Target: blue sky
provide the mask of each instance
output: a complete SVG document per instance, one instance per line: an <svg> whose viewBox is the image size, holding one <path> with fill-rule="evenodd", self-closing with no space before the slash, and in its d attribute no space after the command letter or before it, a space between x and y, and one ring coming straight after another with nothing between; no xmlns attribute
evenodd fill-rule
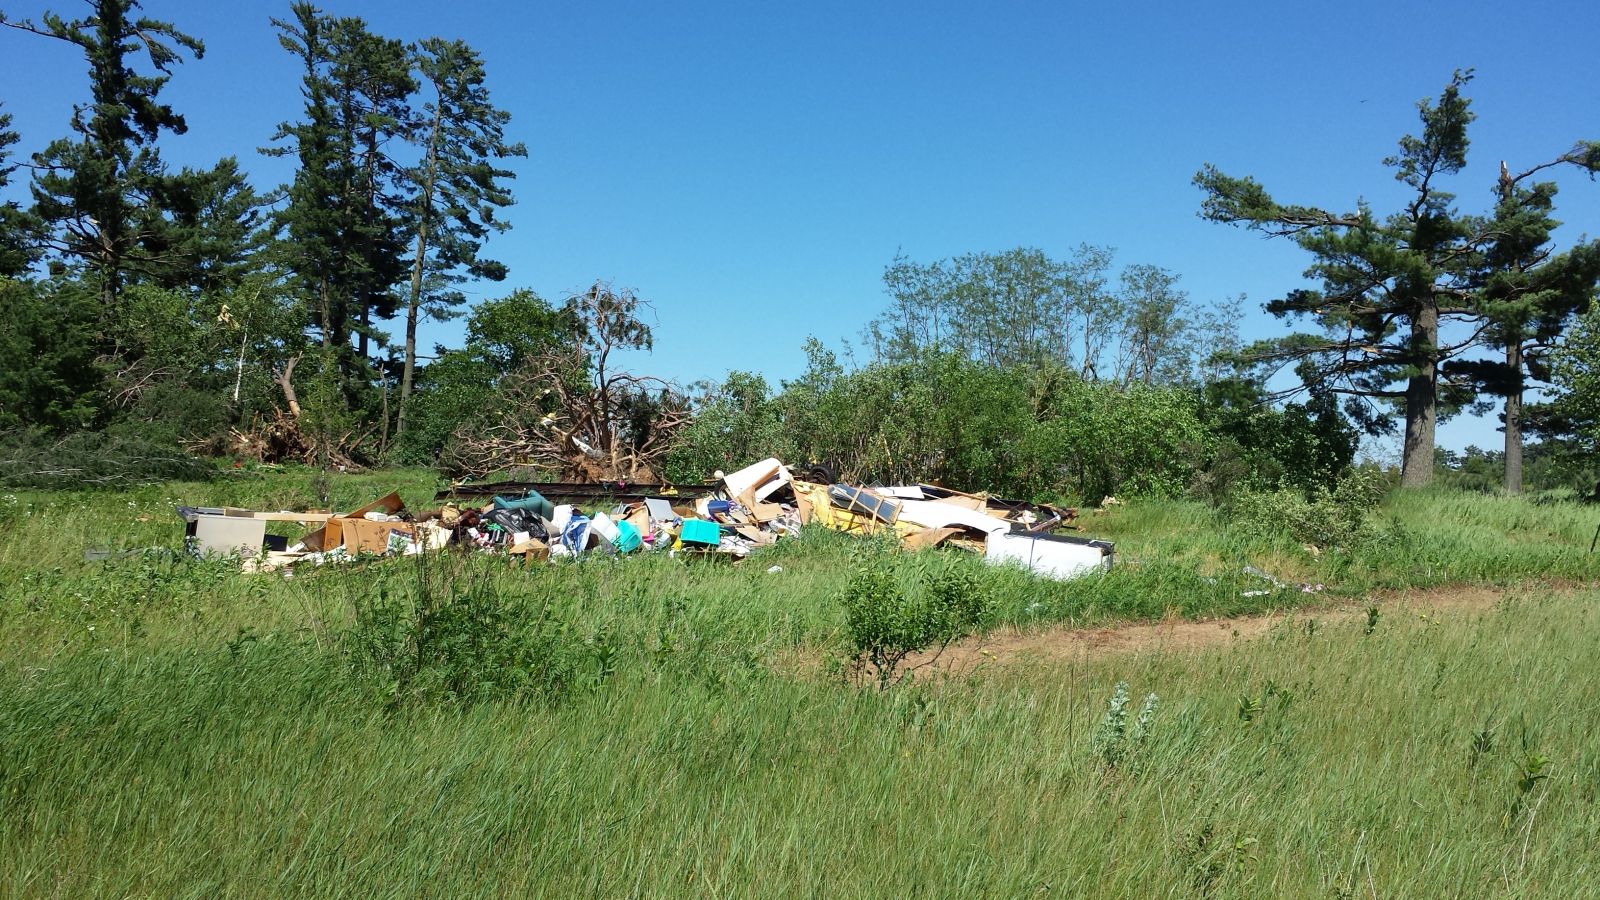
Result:
<svg viewBox="0 0 1600 900"><path fill-rule="evenodd" d="M898 250L920 260L1028 244L1062 257L1082 241L1115 247L1119 263L1152 263L1174 270L1197 301L1247 294L1247 338L1286 331L1258 305L1299 284L1307 258L1291 244L1199 220L1192 175L1205 162L1259 178L1282 200L1346 208L1364 196L1383 211L1403 195L1379 162L1416 123L1415 101L1438 93L1456 67L1476 67L1471 167L1451 185L1464 209L1484 209L1501 158L1517 169L1553 157L1581 137L1600 138L1600 81L1592 77L1600 3L1319 4L817 3L618 4L353 2L326 3L328 12L362 16L387 37L459 36L485 54L493 93L531 157L518 161L513 229L489 250L512 267L508 283L477 288L486 298L523 285L555 299L600 277L638 290L656 309L656 351L642 366L686 382L748 368L775 382L800 372L803 338L852 339L884 303L879 275ZM169 162L202 165L236 153L263 189L290 178L289 164L253 152L299 110L298 74L267 21L288 3L146 0L145 10L206 40L206 58L181 66L164 96L189 118L190 132L163 144ZM0 34L0 95L31 152L65 131L72 104L84 99L84 67L68 46L10 31ZM1563 240L1600 231L1600 184L1563 176ZM1493 421L1458 420L1440 429L1444 446L1499 446ZM424 341L459 342L459 324L428 328ZM47 3L2 1L11 17L35 16ZM82 4L65 1L52 7L75 16Z"/></svg>

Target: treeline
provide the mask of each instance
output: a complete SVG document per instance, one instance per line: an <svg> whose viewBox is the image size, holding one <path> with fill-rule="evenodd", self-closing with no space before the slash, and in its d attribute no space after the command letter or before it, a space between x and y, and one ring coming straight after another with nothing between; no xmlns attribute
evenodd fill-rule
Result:
<svg viewBox="0 0 1600 900"><path fill-rule="evenodd" d="M709 393L668 456L668 473L678 478L697 479L727 463L775 454L785 459L825 462L846 478L889 483L927 481L1010 496L1097 502L1108 496L1198 496L1220 504L1237 488L1295 488L1308 492L1332 485L1354 460L1360 436L1325 394L1303 403L1270 404L1247 382L1160 384L1093 381L1054 362L1031 367L989 365L950 351L937 350L845 371L831 352L812 341L806 373L775 392L759 374L735 373Z"/></svg>
<svg viewBox="0 0 1600 900"><path fill-rule="evenodd" d="M1225 361L1238 347L1236 302L1201 305L1180 288L1177 275L1149 264L1132 264L1115 273L1111 250L1084 244L1062 261L1032 247L925 262L898 257L884 271L888 308L865 329L866 362L849 368L815 339L807 344L806 372L776 390L758 373L736 372L701 394L693 421L684 428L667 460L669 475L696 479L732 460L769 455L828 464L844 477L869 482L932 481L1020 497L1053 496L1094 503L1107 496L1198 494L1219 501L1238 487L1315 489L1330 486L1355 458L1359 437L1330 394L1320 392L1302 402L1268 403L1261 383L1235 375Z"/></svg>
<svg viewBox="0 0 1600 900"><path fill-rule="evenodd" d="M421 352L419 324L466 314L464 283L506 281L509 268L489 253L513 200L508 161L525 154L488 92L485 62L469 45L443 37L380 36L366 22L296 2L270 24L299 69L300 114L259 138L262 153L294 161L288 184L258 189L233 156L201 169L168 167L161 147L188 124L161 96L168 81L205 46L174 24L144 17L135 0L91 0L84 18L1 19L10 39L60 41L82 57L90 89L57 136L23 158L10 116L0 109L0 335L0 429L39 460L61 434L98 433L116 447L182 447L194 453L331 465L424 464L478 478L513 466L569 478L698 478L758 456L825 462L860 480L929 480L1026 496L1194 492L1218 499L1237 486L1318 490L1351 465L1361 435L1401 434L1405 483L1426 484L1438 469L1478 485L1491 464L1508 490L1524 486L1524 433L1542 438L1531 457L1537 485L1591 484L1600 416L1600 325L1592 301L1600 274L1600 240L1556 246L1556 171L1600 172L1600 143L1587 142L1499 172L1488 210L1466 213L1444 188L1466 165L1470 73L1457 73L1439 98L1419 103L1421 126L1386 162L1411 198L1386 215L1361 201L1345 211L1277 202L1259 183L1205 166L1197 176L1203 217L1291 239L1309 254L1308 286L1268 302L1266 310L1315 328L1245 345L1238 336L1239 302L1194 303L1173 273L1147 264L1116 267L1110 249L1085 244L1061 260L1029 247L925 262L899 256L885 268L886 309L863 332L863 360L810 343L805 374L779 386L747 372L693 390L617 366L617 353L651 347L638 294L602 281L557 303L511 288L470 310L465 346ZM1505 449L1455 461L1434 452L1436 424L1459 412L1496 410L1505 421Z"/></svg>
<svg viewBox="0 0 1600 900"><path fill-rule="evenodd" d="M774 389L760 373L732 372L722 383L689 390L617 367L613 353L651 345L637 296L602 285L555 305L525 290L476 306L468 317L465 347L445 351L428 368L427 389L418 394L407 445L414 456L454 475L483 477L523 465L546 476L599 479L657 477L693 482L772 454L795 463L825 462L842 478L871 482L924 480L1024 497L1052 496L1091 501L1114 495L1196 495L1221 503L1238 487L1315 490L1333 485L1355 458L1360 436L1328 393L1318 393L1302 402L1268 403L1259 383L1221 375L1209 348L1234 341L1230 326L1201 310L1167 277L1160 299L1171 314L1160 317L1160 339L1145 334L1149 295L1101 296L1108 313L1091 327L1102 360L1089 366L1045 353L1043 342L1012 341L1006 351L991 343L982 353L908 341L847 364L815 338L806 342L807 366L801 376ZM1070 295L1089 286L1057 278L1064 266L1035 249L964 257L972 271L942 282L950 294L915 299L975 324L986 317L1012 317L1018 310L972 282L1010 260L1030 258L1037 280L1002 294L1034 305L1047 289ZM918 264L902 259L887 268L885 278L893 293L909 268L951 271L953 262ZM905 326L905 292L867 335L885 333L889 314ZM983 309L966 308L972 296L986 297Z"/></svg>
<svg viewBox="0 0 1600 900"><path fill-rule="evenodd" d="M161 143L187 130L185 117L162 100L163 89L182 63L204 56L204 44L172 23L146 18L135 0L94 0L82 19L47 12L39 21L0 18L20 39L60 41L78 51L89 75L89 95L71 113L69 132L20 162L11 117L0 112L0 190L26 173L27 204L14 197L0 204L0 285L9 319L1 333L7 358L21 362L0 373L0 429L107 430L214 452L252 452L269 443L278 455L377 461L400 445L419 378L417 325L461 313L464 280L504 280L508 267L484 254L487 239L509 227L499 212L512 203L505 161L526 152L504 133L510 116L490 101L483 58L464 42L438 37L404 40L377 34L360 18L331 15L301 1L270 23L300 67L301 116L260 137L264 153L296 161L291 183L260 193L232 156L207 169L173 169L162 160ZM384 324L401 319L404 341L392 341Z"/></svg>

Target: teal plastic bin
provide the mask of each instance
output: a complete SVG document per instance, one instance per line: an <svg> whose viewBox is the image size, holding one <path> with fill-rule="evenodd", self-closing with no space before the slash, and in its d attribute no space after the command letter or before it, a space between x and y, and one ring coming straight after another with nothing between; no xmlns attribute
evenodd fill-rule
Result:
<svg viewBox="0 0 1600 900"><path fill-rule="evenodd" d="M642 536L637 528L629 522L617 522L618 536L613 543L618 551L626 553L639 549L642 544Z"/></svg>
<svg viewBox="0 0 1600 900"><path fill-rule="evenodd" d="M530 489L525 497L521 499L516 499L498 495L493 497L493 504L496 508L505 509L513 509L530 511L543 518L548 519L554 518L554 505L538 492Z"/></svg>
<svg viewBox="0 0 1600 900"><path fill-rule="evenodd" d="M680 539L686 545L709 546L714 547L718 545L720 541L721 532L717 523L696 519L690 519L683 522L680 533Z"/></svg>

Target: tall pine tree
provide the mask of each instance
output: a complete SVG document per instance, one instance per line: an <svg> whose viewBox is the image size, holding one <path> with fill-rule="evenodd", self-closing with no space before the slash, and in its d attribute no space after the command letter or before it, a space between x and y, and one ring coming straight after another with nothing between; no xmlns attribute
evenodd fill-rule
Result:
<svg viewBox="0 0 1600 900"><path fill-rule="evenodd" d="M408 200L405 167L390 154L401 147L411 127L409 101L419 87L411 73L409 50L402 42L373 34L362 19L345 17L333 20L331 83L338 101L346 142L354 154L350 168L354 176L346 194L353 215L348 218L356 324L354 328L358 356L366 362L376 319L394 318L400 305L394 289L404 278L406 237L402 212Z"/></svg>
<svg viewBox="0 0 1600 900"><path fill-rule="evenodd" d="M504 280L506 266L478 254L487 237L510 227L495 214L513 201L503 181L515 175L497 164L499 160L527 154L523 144L507 142L503 133L510 116L490 103L482 58L464 42L432 38L422 41L416 58L419 69L434 95L424 108L418 132L423 158L413 171L415 190L411 219L415 234L406 315L406 333L396 437L404 432L414 381L417 327L422 314L446 319L466 298L453 286L470 277Z"/></svg>
<svg viewBox="0 0 1600 900"><path fill-rule="evenodd" d="M229 156L209 169L185 168L168 180L173 189L165 201L167 225L159 239L162 254L179 262L155 280L163 286L197 295L222 295L237 288L246 277L261 270L265 264L260 252L271 238L274 225L267 208L269 199L258 194L248 181L236 158Z"/></svg>
<svg viewBox="0 0 1600 900"><path fill-rule="evenodd" d="M1530 383L1549 381L1548 355L1574 318L1589 307L1600 272L1600 241L1589 241L1558 253L1552 245L1552 234L1559 224L1554 217L1555 182L1531 182L1533 175L1558 166L1574 165L1591 172L1600 170L1600 144L1581 143L1571 151L1514 176L1502 161L1494 214L1480 226L1479 273L1474 283L1488 345L1500 353L1500 359L1456 360L1445 367L1452 378L1470 383L1480 392L1503 400L1504 486L1509 493L1521 493L1523 477L1523 404Z"/></svg>
<svg viewBox="0 0 1600 900"><path fill-rule="evenodd" d="M1457 72L1436 102L1424 100L1419 105L1423 134L1401 138L1400 152L1384 161L1411 191L1411 199L1400 210L1380 219L1363 200L1351 212L1336 212L1308 206L1278 204L1255 179L1230 177L1209 164L1194 179L1205 195L1201 216L1290 238L1315 257L1305 275L1321 282L1321 288L1295 290L1265 307L1276 316L1308 317L1321 326L1321 334L1298 334L1257 344L1243 352L1268 368L1293 364L1306 387L1331 391L1356 400L1349 408L1370 430L1386 427L1396 406L1404 417L1402 483L1410 487L1432 481L1436 424L1439 418L1441 365L1477 342L1476 332L1454 343L1444 338L1441 327L1453 321L1476 325L1481 315L1470 285L1476 240L1472 221L1453 210L1454 196L1441 190L1440 181L1465 167L1468 125L1474 117L1462 92L1471 72Z"/></svg>
<svg viewBox="0 0 1600 900"><path fill-rule="evenodd" d="M415 87L403 45L371 34L360 19L329 17L308 2L293 4L291 20L272 20L280 31L280 43L301 61L304 120L280 125L268 155L294 155L299 163L279 220L286 231L282 256L305 303L310 325L337 362L348 394L371 375L365 358L376 318L392 317L399 307L393 291L406 271L402 210L406 204L403 169L389 154L409 126L405 103Z"/></svg>
<svg viewBox="0 0 1600 900"><path fill-rule="evenodd" d="M34 213L46 228L46 246L67 258L86 264L97 282L102 318L114 318L119 291L130 272L145 274L171 262L151 253L148 246L164 225L161 204L168 187L155 143L162 132L185 133L185 119L158 98L174 67L183 61L185 51L199 59L205 51L202 43L169 23L140 16L138 0L90 0L91 15L70 21L53 12L44 13L40 23L0 19L7 26L71 44L81 50L88 64L91 102L76 109L71 126L77 137L56 140L35 156ZM154 74L141 74L134 69L134 59L142 53Z"/></svg>
<svg viewBox="0 0 1600 900"><path fill-rule="evenodd" d="M21 275L27 271L35 257L32 219L15 200L0 200L0 278ZM10 162L12 146L19 141L19 135L10 128L12 117L9 113L0 112L0 191L4 191L18 165Z"/></svg>
<svg viewBox="0 0 1600 900"><path fill-rule="evenodd" d="M350 147L343 141L326 68L331 55L328 20L309 2L297 2L291 6L292 20L271 20L280 31L279 44L300 59L305 118L303 122L282 124L272 139L281 144L261 151L272 156L296 155L298 163L293 181L284 191L288 202L279 216L286 235L281 255L295 285L306 301L311 327L318 329L324 347L330 348L347 333L347 285L343 283L343 261L347 254L345 230L345 187L350 181Z"/></svg>

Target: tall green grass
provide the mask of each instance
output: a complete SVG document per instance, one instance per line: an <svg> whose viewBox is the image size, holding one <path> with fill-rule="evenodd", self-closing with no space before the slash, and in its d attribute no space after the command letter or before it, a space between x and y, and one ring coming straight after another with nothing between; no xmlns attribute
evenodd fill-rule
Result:
<svg viewBox="0 0 1600 900"><path fill-rule="evenodd" d="M1069 666L1008 670L878 694L821 678L790 678L756 666L709 677L640 664L567 702L413 707L385 714L350 686L333 654L277 636L228 648L76 653L45 669L7 669L0 683L0 843L5 894L41 896L222 895L981 896L1582 896L1600 876L1591 848L1600 833L1600 747L1592 739L1600 690L1586 666L1600 626L1593 600L1530 594L1485 615L1434 618L1388 608L1370 636L1359 622L1313 627L1299 619L1262 641L1205 653L1110 657ZM1115 684L1160 697L1148 739L1109 769L1094 737ZM1523 792L1518 781L1538 756L1548 775Z"/></svg>
<svg viewBox="0 0 1600 900"><path fill-rule="evenodd" d="M1205 573L1235 572L1248 563L1288 581L1319 582L1342 593L1459 583L1509 584L1528 579L1583 581L1600 576L1600 557L1589 551L1600 517L1600 506L1569 500L1543 502L1517 497L1436 489L1393 493L1372 513L1374 536L1348 549L1314 550L1283 535L1265 537L1226 515L1189 501L1149 501L1086 516L1087 532L1117 541L1120 556L1125 562L1179 561Z"/></svg>
<svg viewBox="0 0 1600 900"><path fill-rule="evenodd" d="M397 560L271 576L242 576L231 563L180 558L172 502L282 506L307 502L311 476L296 473L129 491L0 496L0 894L28 896L490 895L711 896L1582 896L1595 881L1600 753L1592 739L1600 692L1586 665L1600 630L1593 593L1553 594L1539 583L1593 581L1595 508L1442 492L1395 495L1379 512L1384 540L1321 554L1250 530L1195 503L1139 503L1085 518L1086 533L1118 541L1118 567L1108 576L1058 584L953 552L885 553L908 585L946 567L969 567L998 602L990 627L1228 614L1311 603L1265 640L1205 652L1112 656L921 682L881 694L851 687L819 663L842 646L841 592L860 541L819 530L735 566L647 557L520 569L490 557ZM466 688L397 701L368 657L352 656L351 635L374 625L355 614L380 596L403 612L429 585L440 603L488 590L509 619L549 616L532 652L562 656L560 688L508 694ZM1467 582L1522 584L1492 613L1443 617L1382 604L1376 623L1315 620L1317 603L1387 588ZM1100 725L1116 683L1126 681L1134 709L1148 692L1159 696L1147 738L1109 754ZM355 506L399 484L415 507L435 485L424 472L351 478L335 483L335 506ZM1243 565L1328 588L1243 596L1264 586ZM170 549L86 563L84 547Z"/></svg>
<svg viewBox="0 0 1600 900"><path fill-rule="evenodd" d="M1110 576L1061 584L944 551L925 554L919 565L969 565L980 570L999 602L999 622L1023 625L1054 621L1094 624L1121 619L1222 615L1315 602L1323 595L1300 594L1299 585L1321 585L1329 597L1359 596L1375 590L1466 582L1513 583L1533 578L1577 582L1600 576L1600 557L1588 551L1600 508L1438 491L1396 494L1376 513L1381 537L1346 550L1315 551L1283 536L1262 535L1196 502L1143 502L1084 517L1084 533L1117 541L1117 563ZM378 589L406 590L413 576L396 561L336 570L303 570L290 579L242 575L226 563L192 564L173 555L181 542L175 504L301 507L313 501L312 472L245 474L210 484L173 484L118 491L0 494L0 620L44 639L20 641L34 653L57 635L71 643L90 627L174 633L187 643L202 635L225 640L239 629L313 628L348 619L355 598ZM467 562L512 595L533 581L583 601L583 616L590 624L648 633L667 600L685 609L699 632L748 645L828 643L840 624L839 609L829 600L842 588L858 539L816 530L799 542L779 544L736 568L644 557L515 571L498 559ZM333 484L333 506L348 509L398 486L416 509L426 506L438 481L429 473L401 472L342 477ZM85 562L84 549L156 550L101 562ZM1286 590L1244 596L1270 586L1243 571L1247 565L1268 572L1289 585Z"/></svg>

